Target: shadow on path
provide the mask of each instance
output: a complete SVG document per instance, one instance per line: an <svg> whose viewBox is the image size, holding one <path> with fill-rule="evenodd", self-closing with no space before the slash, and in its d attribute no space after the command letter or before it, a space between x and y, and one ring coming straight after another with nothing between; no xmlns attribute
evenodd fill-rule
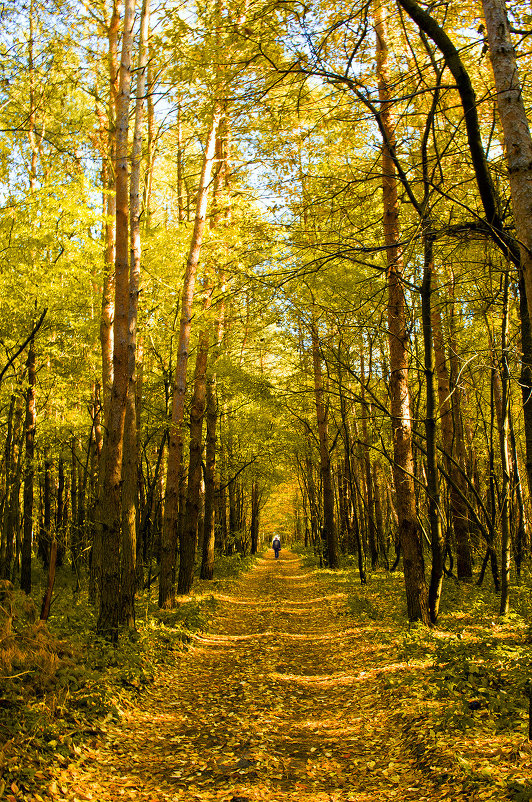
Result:
<svg viewBox="0 0 532 802"><path fill-rule="evenodd" d="M382 636L376 639L367 625L358 629L354 620L338 614L345 609L346 593L330 593L313 572L303 570L299 559L287 550L278 561L269 556L259 559L253 569L232 584L231 591L216 595L218 605L207 631L195 637L190 649L176 658L141 700L143 707L132 710L110 731L109 743L95 752L94 758L72 782L62 800L148 800L155 802L231 799L328 802L441 799L427 777L417 770L392 729L389 706L381 685L383 672L393 670Z"/></svg>

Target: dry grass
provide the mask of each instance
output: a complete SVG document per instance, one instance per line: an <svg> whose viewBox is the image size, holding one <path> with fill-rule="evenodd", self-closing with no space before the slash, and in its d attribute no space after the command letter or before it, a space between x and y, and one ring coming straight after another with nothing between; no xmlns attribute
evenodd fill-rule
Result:
<svg viewBox="0 0 532 802"><path fill-rule="evenodd" d="M51 634L46 623L40 620L34 602L24 594L15 590L11 582L4 580L0 582L0 680L8 685L24 678L23 687L35 694L44 692L57 673L58 669L70 656L68 647Z"/></svg>

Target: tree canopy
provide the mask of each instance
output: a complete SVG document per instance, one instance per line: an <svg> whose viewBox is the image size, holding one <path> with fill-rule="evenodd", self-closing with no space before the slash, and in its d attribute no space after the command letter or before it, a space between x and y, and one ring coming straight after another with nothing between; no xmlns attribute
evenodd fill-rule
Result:
<svg viewBox="0 0 532 802"><path fill-rule="evenodd" d="M507 612L511 571L518 578L528 553L532 470L531 347L528 298L532 280L527 232L530 167L520 163L530 148L529 11L525 3L488 2L428 7L409 0L391 3L175 3L101 1L19 0L3 8L0 48L0 254L2 371L0 425L4 442L1 480L2 576L17 581L20 570L29 591L36 553L48 571L53 551L90 577L92 602L111 606L97 625L106 636L117 637L119 621L134 626L134 591L160 570L160 605L175 604L175 592L188 593L196 567L222 553L254 551L278 529L305 542L332 568L344 554L356 556L362 579L403 559L409 618L436 622L443 574L471 582L474 567L490 563L496 588L502 583L501 612ZM501 60L491 28L502 19L511 65ZM502 98L512 103L512 120L502 108Z"/></svg>

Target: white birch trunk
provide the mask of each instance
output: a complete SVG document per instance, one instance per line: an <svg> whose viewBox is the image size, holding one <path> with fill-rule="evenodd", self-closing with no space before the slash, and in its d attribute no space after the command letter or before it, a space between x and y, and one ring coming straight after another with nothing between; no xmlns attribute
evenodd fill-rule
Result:
<svg viewBox="0 0 532 802"><path fill-rule="evenodd" d="M138 462L136 394L137 319L141 264L140 213L141 209L140 172L142 153L142 131L148 55L149 0L143 0L141 20L138 62L135 117L130 182L130 262L129 285L128 352L128 383L122 470L122 548L121 571L121 621L131 628L135 626L134 602L136 581L136 509Z"/></svg>
<svg viewBox="0 0 532 802"><path fill-rule="evenodd" d="M184 278L181 304L180 331L172 400L172 418L169 438L167 480L165 498L165 513L161 549L161 561L159 591L159 606L175 605L175 593L174 582L177 541L177 529L179 498L179 489L183 460L183 436L182 429L184 414L186 387L186 379L192 318L192 309L196 274L200 256L206 222L206 217L209 191L215 154L216 134L221 114L220 104L216 101L214 105L212 123L207 139L198 190L195 221Z"/></svg>
<svg viewBox="0 0 532 802"><path fill-rule="evenodd" d="M120 88L117 109L116 168L116 236L114 345L113 363L114 374L109 413L108 430L105 446L104 470L101 505L102 553L100 606L97 629L100 634L112 641L117 641L118 637L120 570L121 487L124 427L128 384L129 262L128 222L129 212L127 151L128 137L128 119L131 79L131 57L135 8L135 0L126 0L125 9L120 72Z"/></svg>
<svg viewBox="0 0 532 802"><path fill-rule="evenodd" d="M505 153L507 162L516 233L521 253L521 265L525 282L529 313L532 313L532 139L523 99L514 47L512 43L505 0L482 0L490 55L494 75L499 114L503 130Z"/></svg>

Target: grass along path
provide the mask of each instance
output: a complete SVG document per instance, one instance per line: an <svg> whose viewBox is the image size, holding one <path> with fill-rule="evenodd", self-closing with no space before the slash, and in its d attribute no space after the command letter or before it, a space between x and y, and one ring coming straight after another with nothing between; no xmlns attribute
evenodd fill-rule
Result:
<svg viewBox="0 0 532 802"><path fill-rule="evenodd" d="M346 593L320 580L319 574L303 568L299 557L285 550L277 562L270 551L252 570L230 585L226 595L216 595L218 604L207 631L195 637L188 651L177 655L135 707L128 709L118 723L109 725L107 742L81 755L79 762L65 769L61 785L48 788L44 798L57 800L150 800L154 802L232 799L284 801L289 800L335 801L472 799L471 795L432 784L432 771L420 768L398 733L397 716L383 680L396 670L386 631L345 616Z"/></svg>

